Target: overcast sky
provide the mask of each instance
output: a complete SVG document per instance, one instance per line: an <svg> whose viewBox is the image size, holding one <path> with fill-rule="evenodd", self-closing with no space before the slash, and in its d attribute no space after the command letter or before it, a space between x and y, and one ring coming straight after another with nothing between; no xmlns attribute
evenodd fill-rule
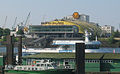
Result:
<svg viewBox="0 0 120 74"><path fill-rule="evenodd" d="M0 0L0 26L4 25L6 15L8 17L7 19L6 26L4 27L9 27L11 28L14 22L16 16L18 18L17 21L17 23L19 23L26 20L28 14L31 10L30 22L31 24L36 25L40 24L41 21L48 21L52 20L56 18L61 18L65 16L72 15L74 11L75 12L79 12L81 14L86 14L90 16L90 21L93 22L99 23L99 25L110 25L114 26L119 29L120 19L120 0Z"/></svg>

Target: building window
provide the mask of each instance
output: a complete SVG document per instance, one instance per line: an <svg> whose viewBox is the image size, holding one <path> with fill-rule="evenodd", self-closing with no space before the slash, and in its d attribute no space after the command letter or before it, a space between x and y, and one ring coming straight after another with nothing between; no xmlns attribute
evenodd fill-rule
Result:
<svg viewBox="0 0 120 74"><path fill-rule="evenodd" d="M101 60L102 63L112 63L114 61L110 60Z"/></svg>
<svg viewBox="0 0 120 74"><path fill-rule="evenodd" d="M34 69L37 70L37 68Z"/></svg>
<svg viewBox="0 0 120 74"><path fill-rule="evenodd" d="M86 63L99 63L99 60L85 60Z"/></svg>

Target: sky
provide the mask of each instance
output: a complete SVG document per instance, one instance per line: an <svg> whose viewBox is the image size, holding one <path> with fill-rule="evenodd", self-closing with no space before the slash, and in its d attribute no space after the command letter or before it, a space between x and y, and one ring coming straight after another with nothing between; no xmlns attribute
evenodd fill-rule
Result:
<svg viewBox="0 0 120 74"><path fill-rule="evenodd" d="M90 22L100 23L98 24L101 26L106 25L110 25L115 27L116 29L120 29L119 27L120 21L120 0L0 0L0 27L2 27L5 22L5 18L7 15L7 19L5 27L7 28L11 28L13 26L15 19L16 16L17 18L16 24L21 22L26 21L27 17L30 11L31 13L31 15L29 19L29 23L34 25L38 25L42 22L47 21L51 21L57 18L58 19L65 17L63 16L68 16L73 14L75 12L79 12L79 14L85 14L90 16Z"/></svg>

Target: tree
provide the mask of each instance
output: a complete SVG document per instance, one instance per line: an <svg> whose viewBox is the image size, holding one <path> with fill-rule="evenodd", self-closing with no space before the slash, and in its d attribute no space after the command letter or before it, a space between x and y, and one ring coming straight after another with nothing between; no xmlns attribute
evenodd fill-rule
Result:
<svg viewBox="0 0 120 74"><path fill-rule="evenodd" d="M11 35L10 34L10 29L7 28L3 30L3 36Z"/></svg>
<svg viewBox="0 0 120 74"><path fill-rule="evenodd" d="M112 34L116 37L120 37L120 35L119 30L115 30L117 31Z"/></svg>
<svg viewBox="0 0 120 74"><path fill-rule="evenodd" d="M3 30L4 29L0 28L0 37L4 36L3 35Z"/></svg>
<svg viewBox="0 0 120 74"><path fill-rule="evenodd" d="M23 35L24 33L25 32L21 29L17 31L18 36L19 35Z"/></svg>
<svg viewBox="0 0 120 74"><path fill-rule="evenodd" d="M115 42L114 35L112 35L112 37L111 35L109 39L108 39L110 44L116 43Z"/></svg>

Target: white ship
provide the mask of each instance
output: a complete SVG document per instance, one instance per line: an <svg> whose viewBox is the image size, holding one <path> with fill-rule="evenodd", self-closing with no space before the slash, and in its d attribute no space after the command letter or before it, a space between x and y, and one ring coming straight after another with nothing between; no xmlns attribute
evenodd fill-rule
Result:
<svg viewBox="0 0 120 74"><path fill-rule="evenodd" d="M21 71L19 70L24 71L31 71L35 70L36 71L40 71L52 69L56 69L56 66L54 62L50 62L49 60L35 60L37 61L33 61L34 65L18 65L13 68L15 70Z"/></svg>
<svg viewBox="0 0 120 74"><path fill-rule="evenodd" d="M53 40L53 45L56 45L60 47L54 48L24 48L22 51L24 56L24 54L29 54L44 53L55 53L70 52L75 52L75 44L78 43L85 43L87 49L85 49L86 54L87 53L90 53L91 51L91 49L99 49L101 42L99 41L97 41L97 36L95 41L90 41L89 38L90 34L86 31L85 32L85 41L81 40Z"/></svg>

